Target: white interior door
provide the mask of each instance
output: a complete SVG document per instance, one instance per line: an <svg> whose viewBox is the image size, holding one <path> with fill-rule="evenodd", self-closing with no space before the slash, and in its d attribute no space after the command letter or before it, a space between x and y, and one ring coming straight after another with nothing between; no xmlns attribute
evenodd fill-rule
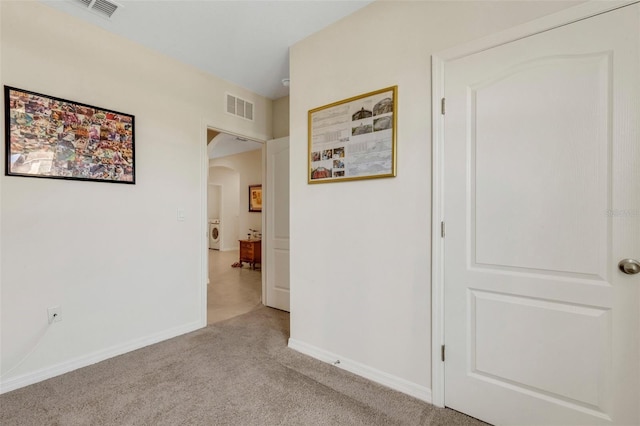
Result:
<svg viewBox="0 0 640 426"><path fill-rule="evenodd" d="M640 424L640 356L639 347L640 275L626 275L618 269L619 259L640 257L640 218L639 59L640 9L636 4L445 63L444 218L446 222L444 265L445 405L494 424Z"/></svg>
<svg viewBox="0 0 640 426"><path fill-rule="evenodd" d="M265 249L263 262L266 261L265 276L265 305L279 309L289 311L290 302L289 297L289 171L289 137L267 141L266 146L266 185L264 189L266 222Z"/></svg>

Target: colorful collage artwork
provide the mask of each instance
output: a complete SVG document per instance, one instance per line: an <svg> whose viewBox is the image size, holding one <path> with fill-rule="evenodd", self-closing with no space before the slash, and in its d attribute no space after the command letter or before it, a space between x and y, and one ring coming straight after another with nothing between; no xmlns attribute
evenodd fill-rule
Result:
<svg viewBox="0 0 640 426"><path fill-rule="evenodd" d="M114 182L119 183L135 183L134 159L134 116L5 86L6 171L6 175L26 176Z"/></svg>

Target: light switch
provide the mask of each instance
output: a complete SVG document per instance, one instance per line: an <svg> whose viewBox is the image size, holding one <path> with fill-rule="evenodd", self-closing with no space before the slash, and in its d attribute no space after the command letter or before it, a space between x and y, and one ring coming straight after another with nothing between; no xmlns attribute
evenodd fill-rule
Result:
<svg viewBox="0 0 640 426"><path fill-rule="evenodd" d="M182 208L178 208L177 211L177 221L185 221L185 210Z"/></svg>

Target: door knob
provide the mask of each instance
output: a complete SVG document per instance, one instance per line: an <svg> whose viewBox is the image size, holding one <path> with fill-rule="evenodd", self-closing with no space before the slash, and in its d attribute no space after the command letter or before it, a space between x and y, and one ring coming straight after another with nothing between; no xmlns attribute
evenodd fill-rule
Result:
<svg viewBox="0 0 640 426"><path fill-rule="evenodd" d="M631 259L624 259L619 262L618 266L619 268L623 273L631 275L640 273L640 264L637 260Z"/></svg>

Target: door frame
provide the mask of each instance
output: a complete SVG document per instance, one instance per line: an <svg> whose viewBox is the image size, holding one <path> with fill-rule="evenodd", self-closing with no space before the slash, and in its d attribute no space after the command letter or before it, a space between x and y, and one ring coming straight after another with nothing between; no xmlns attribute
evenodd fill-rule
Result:
<svg viewBox="0 0 640 426"><path fill-rule="evenodd" d="M483 38L433 54L431 59L432 95L432 245L431 267L432 297L432 329L431 344L432 404L439 407L445 407L445 366L442 360L442 348L445 343L444 314L444 239L441 234L441 223L445 223L444 212L445 199L444 188L444 148L445 144L444 125L444 116L441 111L441 103L445 93L445 66L447 62L563 26L636 3L640 0L629 0L606 2L592 0L587 2Z"/></svg>
<svg viewBox="0 0 640 426"><path fill-rule="evenodd" d="M227 130L208 119L201 119L200 130L201 134L200 139L202 143L199 151L200 155L200 203L201 207L199 220L201 231L200 253L201 254L199 280L200 284L200 324L203 328L207 326L207 301L209 269L208 265L209 239L207 204L209 177L209 161L207 149L208 144L207 137L207 130L210 129L219 132L251 140L262 144L262 168L264 173L266 165L264 162L264 153L266 145L266 141L260 138ZM265 268L261 264L262 293L261 300L264 301L265 276L264 272ZM262 214L262 231L265 232L265 216Z"/></svg>
<svg viewBox="0 0 640 426"><path fill-rule="evenodd" d="M269 226L270 220L269 214L274 212L268 209L269 199L272 188L269 184L268 174L268 169L269 159L267 149L268 144L283 139L288 139L288 150L290 147L290 136L283 136L267 140L263 145L262 156L263 169L262 170L263 199L262 222L262 261L261 265L262 275L262 302L265 306L274 307L267 304L268 300L268 271L269 258L268 243L272 232L275 232L274 227Z"/></svg>

